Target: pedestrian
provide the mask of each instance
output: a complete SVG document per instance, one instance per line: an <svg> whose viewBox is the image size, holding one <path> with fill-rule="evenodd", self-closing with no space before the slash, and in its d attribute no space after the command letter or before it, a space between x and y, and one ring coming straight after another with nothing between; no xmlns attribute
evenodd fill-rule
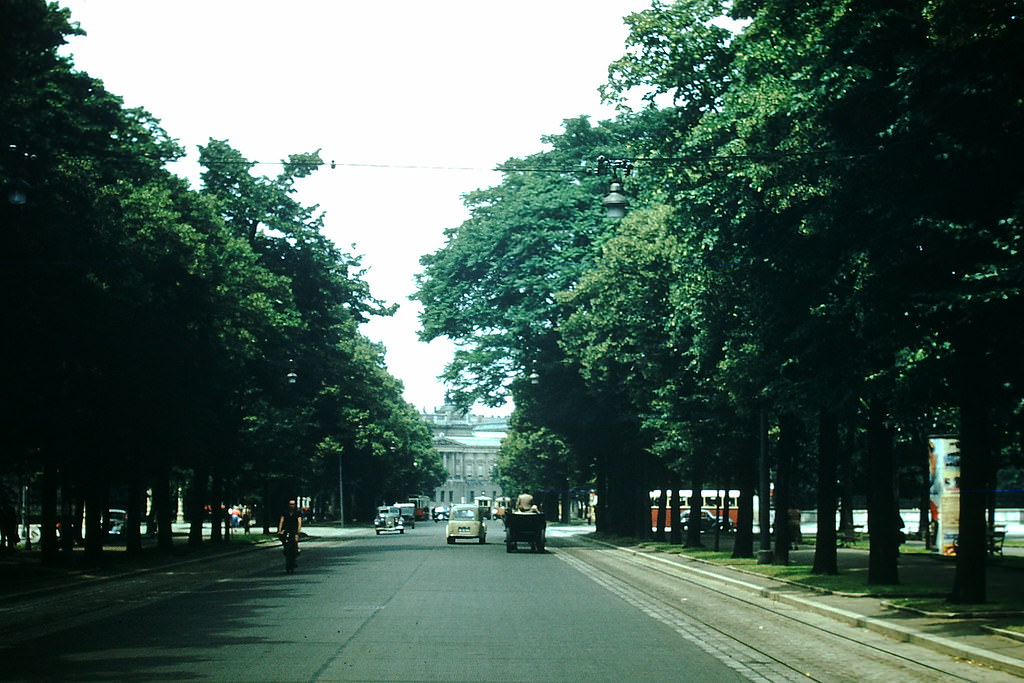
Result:
<svg viewBox="0 0 1024 683"><path fill-rule="evenodd" d="M245 534L249 534L252 522L252 518L251 511L246 507L243 511L241 519L241 523Z"/></svg>
<svg viewBox="0 0 1024 683"><path fill-rule="evenodd" d="M791 549L799 549L799 544L802 543L801 518L801 510L793 508L788 511L788 519Z"/></svg>

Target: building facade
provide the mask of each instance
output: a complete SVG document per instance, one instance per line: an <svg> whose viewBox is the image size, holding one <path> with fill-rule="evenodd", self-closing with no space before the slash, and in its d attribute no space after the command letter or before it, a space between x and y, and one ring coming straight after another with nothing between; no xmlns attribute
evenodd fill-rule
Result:
<svg viewBox="0 0 1024 683"><path fill-rule="evenodd" d="M499 447L507 431L507 422L505 418L484 417L458 412L451 406L444 406L431 413L422 413L423 420L432 428L435 447L448 474L448 480L433 492L433 505L471 502L478 496L500 497L504 494L493 478Z"/></svg>

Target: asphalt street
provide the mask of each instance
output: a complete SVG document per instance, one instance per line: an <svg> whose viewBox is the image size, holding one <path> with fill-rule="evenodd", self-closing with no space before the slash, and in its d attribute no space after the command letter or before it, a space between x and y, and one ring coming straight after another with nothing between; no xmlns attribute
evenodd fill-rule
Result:
<svg viewBox="0 0 1024 683"><path fill-rule="evenodd" d="M652 620L552 554L506 553L502 543L447 545L440 527L426 524L400 535L373 537L372 531L342 539L311 540L304 545L297 574L285 576L279 551L270 548L246 553L221 566L229 577L208 566L185 567L148 577L107 582L83 595L75 593L47 606L55 620L27 623L17 633L5 632L3 680L401 681L570 680L611 681L632 680L640 670L647 679L677 680L682 667L698 680L737 681L746 679L717 658L680 638L670 626ZM92 607L61 615L59 605L82 598Z"/></svg>
<svg viewBox="0 0 1024 683"><path fill-rule="evenodd" d="M506 553L500 521L493 521L487 545L468 542L446 545L442 525L421 524L401 535L375 536L370 529L311 529L295 575L286 575L278 547L244 548L209 561L194 561L93 581L86 576L75 589L51 594L39 588L0 607L0 681L147 681L617 681L629 680L736 681L993 681L1016 680L1011 676L808 612L807 607L729 587L702 570L583 540L573 534L587 528L550 528L548 553Z"/></svg>

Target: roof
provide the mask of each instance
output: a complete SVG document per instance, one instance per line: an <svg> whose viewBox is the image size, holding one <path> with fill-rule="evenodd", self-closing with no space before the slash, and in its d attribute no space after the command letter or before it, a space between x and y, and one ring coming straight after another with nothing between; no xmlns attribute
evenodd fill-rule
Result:
<svg viewBox="0 0 1024 683"><path fill-rule="evenodd" d="M436 443L441 444L447 442L469 448L497 449L500 445L503 437L499 436L445 436L437 438Z"/></svg>

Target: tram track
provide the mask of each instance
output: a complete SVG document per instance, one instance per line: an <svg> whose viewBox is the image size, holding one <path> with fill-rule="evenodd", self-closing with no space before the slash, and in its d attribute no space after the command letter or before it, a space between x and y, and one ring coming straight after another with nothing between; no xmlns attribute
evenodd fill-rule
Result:
<svg viewBox="0 0 1024 683"><path fill-rule="evenodd" d="M630 604L679 633L681 637L707 651L750 680L831 682L872 680L931 681L1006 681L1019 680L1007 674L938 654L909 643L900 642L758 595L710 576L710 572L694 571L682 566L663 563L617 549L562 543L550 549L561 559Z"/></svg>

